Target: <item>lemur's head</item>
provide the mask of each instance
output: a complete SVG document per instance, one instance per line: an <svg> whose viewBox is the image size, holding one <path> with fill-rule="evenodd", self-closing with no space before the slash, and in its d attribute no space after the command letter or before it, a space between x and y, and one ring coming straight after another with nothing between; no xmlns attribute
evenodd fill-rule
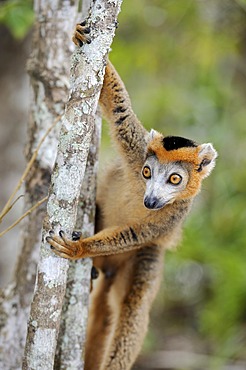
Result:
<svg viewBox="0 0 246 370"><path fill-rule="evenodd" d="M168 204L172 203L176 200L186 199L194 197L200 190L202 180L209 175L215 165L215 160L217 156L217 152L210 143L207 143L199 145L193 141L182 137L172 136L165 137L161 134L151 129L148 140L147 153L146 160L142 169L142 175L146 183L146 189L144 199L144 205L149 209L156 210L161 208Z"/></svg>

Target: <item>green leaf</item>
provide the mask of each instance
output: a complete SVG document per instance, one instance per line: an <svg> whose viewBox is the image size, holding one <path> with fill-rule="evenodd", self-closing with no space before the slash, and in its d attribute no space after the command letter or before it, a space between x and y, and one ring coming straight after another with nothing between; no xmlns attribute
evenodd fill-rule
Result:
<svg viewBox="0 0 246 370"><path fill-rule="evenodd" d="M34 13L32 7L32 1L10 0L0 5L0 23L1 23L8 27L13 36L17 39L22 39L25 37L32 25L34 20Z"/></svg>

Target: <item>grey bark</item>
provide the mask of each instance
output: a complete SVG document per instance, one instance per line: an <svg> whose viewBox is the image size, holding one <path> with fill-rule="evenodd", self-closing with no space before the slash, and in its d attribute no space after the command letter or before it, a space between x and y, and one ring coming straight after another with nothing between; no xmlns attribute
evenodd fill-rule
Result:
<svg viewBox="0 0 246 370"><path fill-rule="evenodd" d="M54 369L84 369L84 357L89 304L90 282L92 263L91 259L87 258L76 261L71 261L68 268L66 292L64 298L58 339L57 344ZM101 128L102 120L98 109L95 116L95 124L86 165L85 175L83 181L79 202L76 225L76 230L80 230L85 237L93 235L95 231L96 195L96 187L99 149L101 134ZM88 19L91 0L83 0L82 5L82 9L81 20Z"/></svg>
<svg viewBox="0 0 246 370"><path fill-rule="evenodd" d="M84 369L84 349L86 337L86 333L88 314L88 310L90 287L90 281L92 262L88 257L77 261L71 261L69 265L66 292L63 304L63 308L59 333L55 362L55 369ZM92 140L88 156L84 179L80 196L79 203L76 226L76 230L82 231L82 235L86 237L94 234L96 189L96 184L98 164L98 152L101 133L101 118L98 112L96 119Z"/></svg>
<svg viewBox="0 0 246 370"><path fill-rule="evenodd" d="M60 2L52 1L40 1L36 0L35 7L37 21L33 33L33 51L28 64L28 68L31 78L31 89L30 116L28 128L28 139L26 151L27 160L30 158L38 143L47 129L59 114L63 112L68 93L69 82L68 78L72 45L70 41L77 15L78 1L72 5L65 1ZM41 227L45 212L45 205L42 206L25 219L22 235L22 248L12 283L0 293L0 368L7 369L20 369L24 350L27 322L36 274L36 267L38 259L38 250L40 246ZM53 167L57 144L57 128L49 136L44 143L36 161L26 181L25 198L25 209L29 209L39 200L47 194L51 171Z"/></svg>
<svg viewBox="0 0 246 370"><path fill-rule="evenodd" d="M33 301L31 308L25 352L23 363L23 369L52 369L54 361L57 340L58 336L63 299L65 295L68 261L57 257L50 251L45 238L50 228L57 231L61 228L70 235L75 226L77 208L93 127L95 114L100 92L102 86L107 54L113 39L117 18L122 0L95 0L91 10L90 22L92 29L91 36L93 41L90 45L86 45L81 49L77 49L73 55L71 73L71 86L70 95L62 122L58 151L51 181L51 185L47 207L47 213L43 226L41 249Z"/></svg>

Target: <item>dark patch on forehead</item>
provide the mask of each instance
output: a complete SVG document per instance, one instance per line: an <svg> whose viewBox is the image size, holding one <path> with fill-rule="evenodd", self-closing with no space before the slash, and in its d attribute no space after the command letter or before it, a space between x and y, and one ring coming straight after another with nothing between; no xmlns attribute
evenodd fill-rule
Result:
<svg viewBox="0 0 246 370"><path fill-rule="evenodd" d="M169 151L178 149L184 147L197 147L197 144L193 141L182 137L174 136L168 136L163 138L163 145L166 150Z"/></svg>

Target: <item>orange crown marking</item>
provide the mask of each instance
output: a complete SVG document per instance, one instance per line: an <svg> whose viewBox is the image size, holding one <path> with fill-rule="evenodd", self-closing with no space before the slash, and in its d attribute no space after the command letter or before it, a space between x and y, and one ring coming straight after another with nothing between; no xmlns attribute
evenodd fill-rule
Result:
<svg viewBox="0 0 246 370"><path fill-rule="evenodd" d="M151 154L152 151L157 157L160 163L164 163L170 161L184 161L193 164L193 170L190 174L190 178L186 188L183 192L180 193L180 199L184 199L192 197L196 195L200 191L201 181L201 174L197 170L200 164L199 157L200 146L192 147L181 147L176 149L170 150L166 150L163 145L163 135L159 134L154 137L150 142L148 146L148 150Z"/></svg>
<svg viewBox="0 0 246 370"><path fill-rule="evenodd" d="M182 147L180 148L167 151L164 147L163 144L163 136L160 134L153 138L150 142L148 146L148 150L149 152L153 152L157 157L160 163L164 163L167 161L185 161L191 163L196 166L199 166L199 159L198 157L200 148L198 147L200 146L194 147Z"/></svg>

